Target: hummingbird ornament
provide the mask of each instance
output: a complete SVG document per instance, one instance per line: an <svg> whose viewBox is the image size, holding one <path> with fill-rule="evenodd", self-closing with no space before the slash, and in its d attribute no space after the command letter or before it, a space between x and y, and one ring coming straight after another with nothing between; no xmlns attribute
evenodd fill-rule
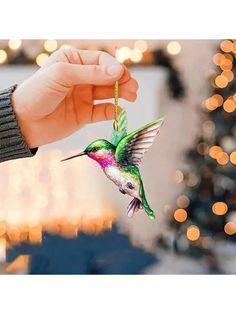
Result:
<svg viewBox="0 0 236 314"><path fill-rule="evenodd" d="M163 122L164 117L149 123L142 127L128 134L127 133L127 124L126 111L123 109L118 115L118 80L115 83L115 120L113 125L114 129L110 141L103 139L96 140L87 146L83 152L62 160L65 161L77 157L85 155L94 160L100 165L106 176L118 186L121 193L130 195L133 199L128 206L127 214L131 218L139 209L144 209L150 219L155 219L155 215L148 203L145 194L144 188L139 169L140 164L145 153L149 149L158 133Z"/></svg>

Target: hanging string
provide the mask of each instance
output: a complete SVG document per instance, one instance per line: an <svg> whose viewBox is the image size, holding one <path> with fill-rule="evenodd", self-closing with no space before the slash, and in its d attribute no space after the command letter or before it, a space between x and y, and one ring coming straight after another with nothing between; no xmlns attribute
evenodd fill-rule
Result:
<svg viewBox="0 0 236 314"><path fill-rule="evenodd" d="M115 102L114 100L115 110L115 117L113 125L114 130L117 131L119 130L118 119L118 106L119 90L118 81L115 81L114 92L114 98Z"/></svg>

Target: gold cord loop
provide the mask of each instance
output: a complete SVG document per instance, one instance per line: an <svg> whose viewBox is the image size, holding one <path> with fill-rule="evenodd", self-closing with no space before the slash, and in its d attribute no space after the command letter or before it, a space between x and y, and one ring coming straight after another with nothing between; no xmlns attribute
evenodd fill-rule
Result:
<svg viewBox="0 0 236 314"><path fill-rule="evenodd" d="M115 110L115 117L113 125L114 130L117 131L118 131L119 128L118 123L118 104L119 94L118 85L118 81L115 81L114 93L114 97L115 101L114 100Z"/></svg>

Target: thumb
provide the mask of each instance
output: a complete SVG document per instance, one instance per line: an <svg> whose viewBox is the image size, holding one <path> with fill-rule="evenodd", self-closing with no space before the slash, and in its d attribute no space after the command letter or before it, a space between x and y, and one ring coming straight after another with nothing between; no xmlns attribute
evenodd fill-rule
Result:
<svg viewBox="0 0 236 314"><path fill-rule="evenodd" d="M59 83L71 86L81 84L104 85L112 85L116 80L120 79L124 72L124 68L121 64L115 63L117 64L103 65L83 65L71 64L60 62L53 65L52 68L54 68L55 73L55 77Z"/></svg>

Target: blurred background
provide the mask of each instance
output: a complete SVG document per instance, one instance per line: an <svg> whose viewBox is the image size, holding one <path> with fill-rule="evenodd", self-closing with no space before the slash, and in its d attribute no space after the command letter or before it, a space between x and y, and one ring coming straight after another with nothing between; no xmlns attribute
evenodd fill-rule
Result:
<svg viewBox="0 0 236 314"><path fill-rule="evenodd" d="M97 138L111 138L112 121L88 125L68 138L40 148L36 157L0 163L0 273L51 274L187 274L236 273L236 129L235 125L236 109L236 90L235 69L236 41L230 40L68 40L14 40L0 40L0 89L20 83L36 71L55 50L72 47L107 51L128 67L140 86L137 101L133 105L120 99L120 105L126 107L128 119L128 129L131 131L161 116L166 116L166 120L154 144L143 160L141 171L148 200L156 215L156 220L151 221L144 212L140 212L131 219L125 214L130 198L119 193L94 162L85 158L61 164L59 160L77 152Z"/></svg>

